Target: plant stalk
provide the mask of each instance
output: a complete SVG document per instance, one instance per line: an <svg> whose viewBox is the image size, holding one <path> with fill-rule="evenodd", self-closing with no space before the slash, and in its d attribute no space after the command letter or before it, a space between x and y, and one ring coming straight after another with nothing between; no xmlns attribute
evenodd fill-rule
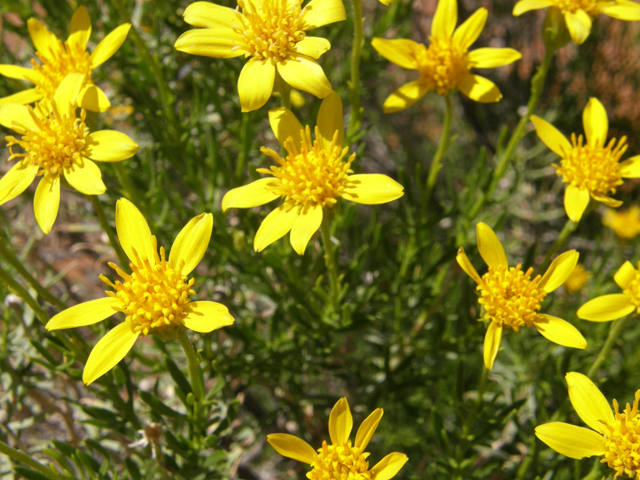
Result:
<svg viewBox="0 0 640 480"><path fill-rule="evenodd" d="M202 409L204 398L204 387L202 381L202 373L196 352L188 337L184 328L180 328L178 336L178 340L182 347L187 358L189 375L194 397L193 414L193 419L197 437L202 436Z"/></svg>
<svg viewBox="0 0 640 480"><path fill-rule="evenodd" d="M362 0L352 0L354 31L351 59L351 76L349 84L349 98L351 107L351 111L349 123L347 131L347 141L346 146L350 144L352 140L359 131L362 124L362 117L363 113L361 105L359 71L361 56L364 43L364 33L363 26L364 22L362 10Z"/></svg>
<svg viewBox="0 0 640 480"><path fill-rule="evenodd" d="M327 212L326 211L320 228L324 251L325 264L328 272L330 287L330 292L329 292L332 308L334 312L338 312L339 310L341 287L335 257L334 246L331 240L331 235Z"/></svg>

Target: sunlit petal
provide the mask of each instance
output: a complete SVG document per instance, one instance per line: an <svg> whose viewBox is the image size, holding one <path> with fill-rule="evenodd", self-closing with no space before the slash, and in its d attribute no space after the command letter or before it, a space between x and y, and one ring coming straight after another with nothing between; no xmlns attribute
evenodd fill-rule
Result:
<svg viewBox="0 0 640 480"><path fill-rule="evenodd" d="M598 99L591 97L583 112L583 125L587 140L589 145L598 146L602 147L607 139L608 131L608 120L606 111L603 105Z"/></svg>
<svg viewBox="0 0 640 480"><path fill-rule="evenodd" d="M484 359L485 367L489 370L493 369L492 368L500 346L503 327L498 322L492 321L489 325L485 336L484 345Z"/></svg>
<svg viewBox="0 0 640 480"><path fill-rule="evenodd" d="M606 431L605 424L614 422L614 416L611 408L608 402L604 396L594 383L585 375L575 372L566 373L566 378L568 385L569 398L574 408L580 417L589 427L601 434Z"/></svg>
<svg viewBox="0 0 640 480"><path fill-rule="evenodd" d="M125 321L108 332L95 346L91 352L88 359L83 372L83 382L88 385L106 373L118 364L131 349L140 334L139 332L133 333L130 322Z"/></svg>
<svg viewBox="0 0 640 480"><path fill-rule="evenodd" d="M188 304L188 315L183 319L185 327L191 330L202 333L207 333L220 328L234 324L234 319L229 313L228 309L223 305L215 302L205 301L197 301Z"/></svg>
<svg viewBox="0 0 640 480"><path fill-rule="evenodd" d="M348 441L353 425L353 420L348 403L346 398L341 398L335 405L332 410L329 419L329 432L332 444L335 445L343 445Z"/></svg>
<svg viewBox="0 0 640 480"><path fill-rule="evenodd" d="M387 203L395 200L403 196L404 188L399 183L387 176L382 174L358 174L348 176L348 182L345 187L342 197L347 200L362 204L373 205Z"/></svg>
<svg viewBox="0 0 640 480"><path fill-rule="evenodd" d="M320 135L319 141L325 149L332 143L335 133L338 133L336 144L340 148L344 143L344 137L345 131L343 115L343 105L339 95L335 92L331 92L323 101L319 110L317 120L317 125Z"/></svg>
<svg viewBox="0 0 640 480"><path fill-rule="evenodd" d="M487 265L495 270L508 267L508 264L506 254L502 245L495 233L489 226L481 222L477 224L477 239L478 249L483 259Z"/></svg>
<svg viewBox="0 0 640 480"><path fill-rule="evenodd" d="M635 311L636 307L627 295L621 294L611 294L598 297L589 301L577 311L577 316L582 319L591 321L600 322L615 320L623 317Z"/></svg>
<svg viewBox="0 0 640 480"><path fill-rule="evenodd" d="M549 340L559 345L574 348L585 349L588 344L580 332L574 326L562 319L544 314L540 314L533 320L533 324L540 334Z"/></svg>
<svg viewBox="0 0 640 480"><path fill-rule="evenodd" d="M590 201L591 197L588 190L584 188L580 188L569 183L566 188L564 198L564 204L567 215L572 222L579 222Z"/></svg>
<svg viewBox="0 0 640 480"><path fill-rule="evenodd" d="M132 262L137 263L135 251L141 260L147 259L151 265L155 265L155 243L153 239L148 225L142 213L127 199L121 197L116 204L116 228L119 241L125 252Z"/></svg>
<svg viewBox="0 0 640 480"><path fill-rule="evenodd" d="M91 325L99 322L109 317L118 311L115 309L122 306L122 302L119 298L106 297L82 303L69 308L52 317L45 327L48 331L62 329L72 328Z"/></svg>
<svg viewBox="0 0 640 480"><path fill-rule="evenodd" d="M604 437L593 431L585 428L559 422L553 422L536 427L535 432L536 436L543 442L557 452L570 458L579 459L596 455L602 455L606 452L605 441Z"/></svg>
<svg viewBox="0 0 640 480"><path fill-rule="evenodd" d="M280 454L284 456L307 464L311 464L314 462L317 455L316 451L306 442L298 437L286 434L271 434L266 436L268 443Z"/></svg>
<svg viewBox="0 0 640 480"><path fill-rule="evenodd" d="M36 190L34 201L34 209L35 217L40 227L45 234L49 233L57 216L60 199L60 180L58 175L45 174L40 181Z"/></svg>
<svg viewBox="0 0 640 480"><path fill-rule="evenodd" d="M81 158L70 168L64 170L65 178L71 186L80 192L86 195L98 195L102 194L106 191L106 187L102 181L101 172L98 166L93 162L86 158Z"/></svg>
<svg viewBox="0 0 640 480"><path fill-rule="evenodd" d="M331 93L332 89L330 84L321 66L315 60L302 56L298 56L277 64L277 68L278 72L286 83L296 89L308 92L319 98L324 98Z"/></svg>
<svg viewBox="0 0 640 480"><path fill-rule="evenodd" d="M254 248L256 252L260 252L270 244L281 238L289 232L293 226L299 214L299 208L292 202L288 202L283 204L265 217L254 239Z"/></svg>
<svg viewBox="0 0 640 480"><path fill-rule="evenodd" d="M323 217L323 213L322 206L318 205L305 205L301 210L291 230L290 242L293 248L299 255L303 255L307 245L311 238L317 231L320 227Z"/></svg>
<svg viewBox="0 0 640 480"><path fill-rule="evenodd" d="M408 83L402 86L390 95L385 101L383 105L383 109L384 113L394 113L403 110L412 106L425 96L429 89L428 84L422 80L417 80Z"/></svg>
<svg viewBox="0 0 640 480"><path fill-rule="evenodd" d="M555 259L548 268L538 285L538 288L542 288L545 292L550 293L562 285L572 273L578 261L579 255L577 251L572 250L562 254Z"/></svg>
<svg viewBox="0 0 640 480"><path fill-rule="evenodd" d="M241 72L238 81L238 90L243 113L255 110L263 106L271 96L275 78L276 68L271 62L266 60L262 61L253 57L246 63Z"/></svg>

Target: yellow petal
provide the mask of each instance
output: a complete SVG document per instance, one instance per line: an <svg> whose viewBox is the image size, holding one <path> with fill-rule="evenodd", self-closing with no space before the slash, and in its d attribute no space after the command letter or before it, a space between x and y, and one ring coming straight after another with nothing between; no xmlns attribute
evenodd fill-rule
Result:
<svg viewBox="0 0 640 480"><path fill-rule="evenodd" d="M473 266L470 262L464 250L461 246L457 254L456 259L458 263L465 273L471 277L477 284L481 284L481 278Z"/></svg>
<svg viewBox="0 0 640 480"><path fill-rule="evenodd" d="M495 270L508 267L507 258L503 247L495 233L489 226L481 222L477 224L477 239L478 249L483 259L487 265Z"/></svg>
<svg viewBox="0 0 640 480"><path fill-rule="evenodd" d="M193 55L198 55L217 58L234 58L243 55L247 51L242 47L245 41L230 27L215 26L215 28L199 29L190 30L182 34L177 40L174 45L176 50Z"/></svg>
<svg viewBox="0 0 640 480"><path fill-rule="evenodd" d="M185 327L191 330L202 333L207 333L220 328L234 324L234 319L229 313L228 309L223 305L215 302L205 301L189 302L189 314L183 319Z"/></svg>
<svg viewBox="0 0 640 480"><path fill-rule="evenodd" d="M62 329L73 328L95 324L111 316L117 312L116 308L122 307L122 302L119 298L107 297L82 303L69 308L52 317L45 327L47 331Z"/></svg>
<svg viewBox="0 0 640 480"><path fill-rule="evenodd" d="M545 292L550 293L562 285L572 273L578 261L579 255L577 251L571 250L560 255L553 261L539 283L537 288L542 288Z"/></svg>
<svg viewBox="0 0 640 480"><path fill-rule="evenodd" d="M120 47L126 38L131 27L131 25L127 23L119 26L106 36L96 47L90 56L91 68L95 68L109 59Z"/></svg>
<svg viewBox="0 0 640 480"><path fill-rule="evenodd" d="M503 97L496 85L486 78L468 73L465 73L458 82L457 86L460 91L472 100L482 103L490 103L497 102Z"/></svg>
<svg viewBox="0 0 640 480"><path fill-rule="evenodd" d="M521 0L514 6L512 14L515 16L519 16L523 13L533 10L543 9L554 5L553 0Z"/></svg>
<svg viewBox="0 0 640 480"><path fill-rule="evenodd" d="M591 97L583 112L583 124L588 144L594 146L603 146L607 138L608 132L608 120L606 111L603 105L598 99Z"/></svg>
<svg viewBox="0 0 640 480"><path fill-rule="evenodd" d="M566 212L570 220L574 222L579 222L590 201L591 197L588 190L569 184L566 188L564 198L564 204Z"/></svg>
<svg viewBox="0 0 640 480"><path fill-rule="evenodd" d="M147 259L151 265L155 265L155 255L156 257L155 243L153 239L148 225L142 213L127 199L121 197L116 204L116 227L118 238L123 249L132 263L137 263L136 257L134 253L134 248L141 260Z"/></svg>
<svg viewBox="0 0 640 480"><path fill-rule="evenodd" d="M638 272L630 262L626 261L619 269L614 276L614 280L619 287L623 290L627 289L629 285L635 278L638 274Z"/></svg>
<svg viewBox="0 0 640 480"><path fill-rule="evenodd" d="M89 139L88 146L84 153L87 156L96 161L109 162L118 162L130 158L138 152L139 146L133 140L123 133L111 130L103 130L89 134Z"/></svg>
<svg viewBox="0 0 640 480"><path fill-rule="evenodd" d="M394 113L403 110L412 106L425 96L429 89L427 83L422 80L417 80L408 83L402 86L390 95L385 101L383 105L383 109L384 113Z"/></svg>
<svg viewBox="0 0 640 480"><path fill-rule="evenodd" d="M1 205L11 200L19 195L26 190L36 177L39 169L37 165L28 165L18 161L0 180L0 205Z"/></svg>
<svg viewBox="0 0 640 480"><path fill-rule="evenodd" d="M329 147L336 132L338 132L336 145L341 148L344 143L344 132L343 105L339 96L336 92L332 91L323 101L319 110L317 120L317 125L320 134L319 143L325 148Z"/></svg>
<svg viewBox="0 0 640 480"><path fill-rule="evenodd" d="M49 233L57 216L60 198L60 181L58 175L45 175L42 178L37 187L34 199L34 211L36 219L41 229L45 234Z"/></svg>
<svg viewBox="0 0 640 480"><path fill-rule="evenodd" d="M623 317L635 311L636 308L627 295L621 294L611 294L598 297L589 301L581 307L577 312L577 316L581 319L592 321L601 322L615 320Z"/></svg>
<svg viewBox="0 0 640 480"><path fill-rule="evenodd" d="M566 11L564 13L565 21L571 37L573 41L576 45L581 45L589 36L592 24L590 16L583 10L578 10L574 13Z"/></svg>
<svg viewBox="0 0 640 480"><path fill-rule="evenodd" d="M283 107L270 110L268 115L271 128L279 143L283 146L286 141L290 136L298 149L300 147L302 138L301 134L303 127L293 112L287 108Z"/></svg>
<svg viewBox="0 0 640 480"><path fill-rule="evenodd" d="M231 208L250 208L262 205L272 201L280 196L273 193L272 190L267 188L267 185L273 186L277 185L277 180L272 177L263 178L241 187L233 189L226 193L222 200L222 210L225 211Z"/></svg>
<svg viewBox="0 0 640 480"><path fill-rule="evenodd" d="M270 244L281 238L289 232L293 226L299 214L299 208L292 202L286 202L270 213L263 221L254 239L254 248L256 252L260 252Z"/></svg>
<svg viewBox="0 0 640 480"><path fill-rule="evenodd" d="M553 422L536 427L535 432L536 436L543 442L557 452L570 458L579 459L596 455L603 455L606 451L604 437L591 430L581 427L559 422Z"/></svg>
<svg viewBox="0 0 640 480"><path fill-rule="evenodd" d="M72 168L63 170L66 179L71 186L80 192L86 195L98 195L102 194L106 191L106 187L103 182L101 176L101 172L98 166L93 162L86 158L81 158L78 162L74 164Z"/></svg>
<svg viewBox="0 0 640 480"><path fill-rule="evenodd" d="M280 454L284 456L307 464L311 464L315 461L317 454L315 450L305 441L297 437L286 434L271 434L266 436L268 443Z"/></svg>
<svg viewBox="0 0 640 480"><path fill-rule="evenodd" d="M87 110L94 112L104 112L108 110L111 105L109 100L103 90L102 90L96 85L87 84L82 89L78 96L78 106Z"/></svg>
<svg viewBox="0 0 640 480"><path fill-rule="evenodd" d="M592 198L597 201L602 203L607 206L612 208L616 208L622 205L623 203L622 201L616 200L612 198L605 195L601 195L596 193L591 193L591 198Z"/></svg>
<svg viewBox="0 0 640 480"><path fill-rule="evenodd" d="M189 5L183 13L184 21L189 24L196 27L210 28L216 26L225 26L229 27L235 25L240 25L239 13L236 10L209 2L205 1L199 1Z"/></svg>
<svg viewBox="0 0 640 480"><path fill-rule="evenodd" d="M274 65L268 60L263 61L258 60L254 57L247 62L241 71L238 81L238 90L243 113L255 110L261 107L265 104L272 94L276 70Z"/></svg>
<svg viewBox="0 0 640 480"><path fill-rule="evenodd" d="M69 106L74 104L84 82L84 75L77 73L70 73L60 83L55 92L53 99L61 113L66 112Z"/></svg>
<svg viewBox="0 0 640 480"><path fill-rule="evenodd" d="M4 76L8 78L31 81L33 83L35 78L41 76L36 70L19 66L2 64L0 67L0 75Z"/></svg>
<svg viewBox="0 0 640 480"><path fill-rule="evenodd" d="M300 213L292 227L291 231L290 242L293 248L299 255L303 255L307 245L311 238L317 231L319 229L322 222L323 216L322 206L318 205L307 205L301 209Z"/></svg>
<svg viewBox="0 0 640 480"><path fill-rule="evenodd" d="M620 164L620 173L622 177L627 178L640 178L640 155L629 158Z"/></svg>
<svg viewBox="0 0 640 480"><path fill-rule="evenodd" d="M473 51L469 52L468 56L469 62L469 67L482 68L494 68L504 66L512 63L522 58L522 55L516 50L509 48L481 48Z"/></svg>
<svg viewBox="0 0 640 480"><path fill-rule="evenodd" d="M348 182L342 195L344 199L362 204L373 205L387 203L395 200L403 196L403 187L399 183L387 176L382 174L357 174L348 176Z"/></svg>
<svg viewBox="0 0 640 480"><path fill-rule="evenodd" d="M354 446L360 450L361 452L365 450L375 432L380 421L383 415L383 409L377 407L362 423L357 432Z"/></svg>
<svg viewBox="0 0 640 480"><path fill-rule="evenodd" d="M608 5L606 4L599 8L600 12L617 19L628 21L636 21L640 20L640 5L632 1L618 0L613 4Z"/></svg>
<svg viewBox="0 0 640 480"><path fill-rule="evenodd" d="M130 322L125 321L108 332L95 346L91 352L88 359L83 372L83 381L87 386L116 366L132 348L139 334L132 331Z"/></svg>
<svg viewBox="0 0 640 480"><path fill-rule="evenodd" d="M574 326L562 319L552 316L544 314L540 314L534 319L533 323L536 329L547 339L559 345L574 348L585 349L588 344L580 332Z"/></svg>
<svg viewBox="0 0 640 480"><path fill-rule="evenodd" d="M464 22L456 29L452 37L453 43L466 51L477 39L481 33L485 25L488 14L487 10L484 7L477 10Z"/></svg>
<svg viewBox="0 0 640 480"><path fill-rule="evenodd" d="M332 89L330 84L321 66L314 60L302 56L298 56L277 64L278 72L286 83L296 89L308 92L319 98L324 98L331 93Z"/></svg>
<svg viewBox="0 0 640 480"><path fill-rule="evenodd" d="M431 35L437 38L449 40L451 38L454 32L457 21L457 0L439 0L432 23L431 30Z"/></svg>
<svg viewBox="0 0 640 480"><path fill-rule="evenodd" d="M582 374L575 372L570 372L565 375L568 386L569 397L572 405L582 420L590 427L597 432L602 434L606 429L605 424L610 423L614 421L614 416L611 408L605 397L593 382L589 378Z"/></svg>
<svg viewBox="0 0 640 480"><path fill-rule="evenodd" d="M54 34L50 32L44 24L34 18L30 18L28 21L28 30L36 50L43 56L48 59L52 59L52 50L57 49L57 38Z"/></svg>
<svg viewBox="0 0 640 480"><path fill-rule="evenodd" d="M43 97L43 93L34 88L32 89L28 89L6 97L0 98L0 105L13 104L26 105L41 100Z"/></svg>
<svg viewBox="0 0 640 480"><path fill-rule="evenodd" d="M343 445L348 441L353 425L353 421L348 402L347 402L346 398L341 398L334 406L330 414L329 421L329 432L332 444L335 445Z"/></svg>
<svg viewBox="0 0 640 480"><path fill-rule="evenodd" d="M303 30L309 30L346 19L346 13L343 2L342 0L313 0L305 6L302 17L304 23Z"/></svg>
<svg viewBox="0 0 640 480"><path fill-rule="evenodd" d="M485 366L488 370L492 369L496 357L499 350L503 330L502 325L494 321L492 321L489 326L486 333L484 343L484 360Z"/></svg>
<svg viewBox="0 0 640 480"><path fill-rule="evenodd" d="M169 265L175 270L183 260L182 275L188 275L196 267L201 260L209 245L213 224L213 217L211 213L204 214L204 213L191 219L179 233L172 246L169 257Z"/></svg>
<svg viewBox="0 0 640 480"><path fill-rule="evenodd" d="M324 38L318 37L306 36L303 40L297 43L295 47L295 51L299 54L308 56L317 59L323 54L329 50L331 46L330 42Z"/></svg>
<svg viewBox="0 0 640 480"><path fill-rule="evenodd" d="M411 40L403 39L397 39L389 40L381 38L373 38L371 44L376 51L384 58L404 68L411 69L418 69L418 63L416 58L418 53L426 50L425 46Z"/></svg>
<svg viewBox="0 0 640 480"><path fill-rule="evenodd" d="M407 456L403 454L394 452L386 456L375 465L371 470L374 474L376 480L388 480L394 477L408 460Z"/></svg>
<svg viewBox="0 0 640 480"><path fill-rule="evenodd" d="M86 50L86 45L90 37L91 31L91 21L86 7L80 6L74 13L71 20L68 41L69 45L74 45L76 49L82 51Z"/></svg>
<svg viewBox="0 0 640 480"><path fill-rule="evenodd" d="M21 133L26 133L26 130L37 131L39 130L33 118L33 110L25 105L13 104L0 105L0 125L20 132Z"/></svg>

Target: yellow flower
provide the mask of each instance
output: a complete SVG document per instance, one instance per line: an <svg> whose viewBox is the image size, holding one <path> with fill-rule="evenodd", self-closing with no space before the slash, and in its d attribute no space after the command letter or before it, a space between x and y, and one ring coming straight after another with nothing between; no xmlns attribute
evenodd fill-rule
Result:
<svg viewBox="0 0 640 480"><path fill-rule="evenodd" d="M533 268L523 271L521 265L509 268L505 252L496 235L490 227L481 222L477 226L478 251L490 269L481 278L461 247L458 253L456 260L463 270L476 282L479 293L478 302L485 308L484 320L491 320L484 341L484 361L487 369L491 369L498 352L504 328L519 332L521 327L534 327L548 340L563 346L585 349L587 342L576 328L562 319L545 314L539 313L542 302L546 295L561 286L572 272L578 260L579 254L574 250L563 253L552 262L544 276L538 275L532 279Z"/></svg>
<svg viewBox="0 0 640 480"><path fill-rule="evenodd" d="M263 106L271 95L277 75L293 88L311 93L319 98L325 98L331 91L331 86L319 64L314 60L330 49L330 42L324 38L307 36L306 31L346 19L346 14L342 0L312 0L302 9L302 0L289 1L279 0L237 0L241 11L207 2L197 2L190 5L184 12L185 21L192 26L204 28L187 31L179 37L175 44L176 49L186 53L219 58L252 57L243 68L237 81L242 112L255 110Z"/></svg>
<svg viewBox="0 0 640 480"><path fill-rule="evenodd" d="M271 176L232 190L223 197L221 208L225 211L230 208L249 208L265 204L280 197L286 201L264 219L254 239L254 249L259 252L291 231L291 245L298 254L303 255L309 240L322 224L324 207L332 207L340 197L357 203L373 205L390 202L403 196L403 187L388 176L380 174L353 174L350 167L355 158L355 152L344 162L343 158L347 155L349 148L344 146L344 126L342 112L342 103L337 93L333 92L323 100L319 111L315 133L315 141L312 141L310 127L303 128L293 113L284 107L269 111L269 118L272 130L287 154L284 159L275 151L262 147L261 151L279 165L257 171Z"/></svg>
<svg viewBox="0 0 640 480"><path fill-rule="evenodd" d="M52 99L39 102L35 107L13 104L0 105L0 125L11 129L21 135L21 139L11 136L6 137L11 154L8 160L19 159L0 181L0 206L22 193L36 177L43 176L35 192L34 207L35 217L44 234L49 234L57 215L60 196L60 178L62 174L72 187L85 195L97 195L106 192L99 167L91 160L106 162L122 161L133 156L139 149L138 145L123 133L107 130L91 133L85 123L85 111L81 110L80 118L76 117L76 99L83 86L83 76L79 74L70 74L61 82ZM12 146L19 146L24 152L16 153Z"/></svg>
<svg viewBox="0 0 640 480"><path fill-rule="evenodd" d="M114 263L108 264L123 279L114 283L101 274L100 279L116 291L106 291L107 297L83 303L70 308L53 317L46 325L47 331L91 325L106 319L118 311L126 315L125 321L106 334L94 347L87 361L83 374L84 383L89 384L113 368L130 350L138 337L153 333L168 337L176 333L176 329L185 327L198 332L209 332L234 323L226 307L218 303L206 301L192 301L194 280L187 277L201 260L208 246L212 231L213 219L212 214L202 214L192 219L176 237L167 260L162 246L158 255L156 240L151 234L148 224L138 209L125 198L118 200L116 207L116 229L121 244L130 261L131 275L124 272Z"/></svg>
<svg viewBox="0 0 640 480"><path fill-rule="evenodd" d="M581 319L598 322L604 322L618 319L627 315L633 312L640 313L640 274L629 261L626 261L614 275L614 282L623 290L623 294L611 294L598 297L589 301L578 310L577 315Z"/></svg>
<svg viewBox="0 0 640 480"><path fill-rule="evenodd" d="M619 238L623 240L630 240L636 237L640 232L640 208L635 205L624 211L616 212L615 210L607 209L604 214L602 220L602 224L612 229Z"/></svg>
<svg viewBox="0 0 640 480"><path fill-rule="evenodd" d="M392 453L386 456L370 470L367 460L369 453L364 452L376 429L383 414L383 410L378 408L362 423L357 432L354 447L349 437L353 426L353 421L347 400L342 397L332 409L329 419L329 433L331 441L331 446L324 440L321 448L316 451L305 441L297 437L287 434L271 434L267 436L268 442L281 455L310 465L313 469L305 475L311 480L327 480L331 479L352 480L388 480L394 477L403 466L408 459L406 455L399 453Z"/></svg>
<svg viewBox="0 0 640 480"><path fill-rule="evenodd" d="M605 463L615 471L614 479L623 474L631 478L638 477L640 473L640 444L637 439L640 428L640 415L638 409L640 398L640 390L636 391L635 398L632 406L627 403L624 411L620 414L618 402L613 399L614 413L602 393L587 376L571 371L566 376L570 401L580 418L590 429L560 422L547 423L536 427L535 432L538 438L557 452L570 458L577 459L594 456L604 456L600 463Z"/></svg>
<svg viewBox="0 0 640 480"><path fill-rule="evenodd" d="M383 106L384 113L393 113L410 107L422 98L428 91L434 91L441 95L448 95L457 89L473 100L484 103L497 102L503 97L494 83L487 79L469 72L470 68L493 68L507 65L521 58L521 54L514 49L506 48L501 49L483 48L468 52L468 48L475 42L484 27L488 14L486 8L480 8L456 29L457 17L457 0L440 0L433 21L429 47L406 39L389 40L378 38L372 39L372 45L384 58L405 68L418 70L421 79L405 84L388 97Z"/></svg>
<svg viewBox="0 0 640 480"><path fill-rule="evenodd" d="M518 16L529 11L552 7L558 8L563 16L571 38L575 44L580 45L586 40L590 33L592 25L592 19L602 13L617 19L629 21L640 20L640 5L632 1L626 0L521 0L514 6L513 15Z"/></svg>
<svg viewBox="0 0 640 480"><path fill-rule="evenodd" d="M52 99L59 85L68 74L74 73L81 74L83 78L82 89L78 97L80 107L90 111L101 112L105 111L110 107L110 103L104 92L92 82L92 71L110 58L120 47L126 38L131 25L126 23L118 27L103 39L90 55L86 49L91 32L91 22L86 8L82 5L75 12L71 20L68 40L64 43L48 30L44 24L33 18L28 19L28 29L36 50L36 55L41 63L31 58L32 68L27 68L11 65L0 65L0 75L11 78L25 80L35 85L35 87L1 99L0 105L9 103L22 105L32 103L42 99Z"/></svg>
<svg viewBox="0 0 640 480"><path fill-rule="evenodd" d="M561 157L560 166L553 164L558 176L563 176L563 182L568 184L565 191L564 204L568 217L574 222L579 222L589 203L591 198L610 207L618 207L623 203L608 197L616 193L617 187L623 183L622 178L640 178L640 156L635 156L619 164L620 159L627 149L626 140L624 135L617 144L614 138L607 145L608 123L607 115L603 106L597 99L592 97L583 111L583 122L586 138L586 143L581 136L571 135L571 142L552 125L539 117L532 115L531 119L539 137L548 148Z"/></svg>
<svg viewBox="0 0 640 480"><path fill-rule="evenodd" d="M587 271L582 264L578 263L575 267L573 271L566 280L563 284L568 293L572 294L577 292L581 290L589 279L592 278L592 273Z"/></svg>

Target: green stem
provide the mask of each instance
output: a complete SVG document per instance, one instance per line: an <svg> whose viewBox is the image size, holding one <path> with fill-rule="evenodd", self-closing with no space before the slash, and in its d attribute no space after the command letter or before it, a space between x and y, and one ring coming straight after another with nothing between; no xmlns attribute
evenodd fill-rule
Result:
<svg viewBox="0 0 640 480"><path fill-rule="evenodd" d="M26 269L20 261L14 254L4 241L0 239L0 255L12 265L29 284L33 287L41 298L53 305L63 310L67 308L67 305L52 294L35 279Z"/></svg>
<svg viewBox="0 0 640 480"><path fill-rule="evenodd" d="M75 480L74 478L60 473L53 469L45 466L34 460L28 455L11 447L5 443L0 441L0 453L4 454L17 462L21 463L41 473L47 478L58 480Z"/></svg>
<svg viewBox="0 0 640 480"><path fill-rule="evenodd" d="M545 272L551 261L552 256L556 253L561 246L566 242L570 235L574 232L578 225L578 223L567 219L565 225L556 240L547 252L539 268L539 272Z"/></svg>
<svg viewBox="0 0 640 480"><path fill-rule="evenodd" d="M326 211L320 228L324 251L325 264L328 272L330 287L330 294L331 305L334 312L338 312L340 301L340 294L341 288L335 258L334 246L331 240L331 235L327 212Z"/></svg>
<svg viewBox="0 0 640 480"><path fill-rule="evenodd" d="M202 381L202 374L196 352L186 334L186 329L180 328L178 336L178 340L182 347L187 358L189 375L193 392L194 401L193 410L193 418L196 435L200 438L202 430L201 420L202 414L202 406L204 398L204 387Z"/></svg>
<svg viewBox="0 0 640 480"><path fill-rule="evenodd" d="M526 112L521 118L509 141L505 150L499 157L497 166L493 173L491 182L488 188L479 199L475 203L467 216L469 220L473 219L484 205L493 195L500 181L504 175L514 153L516 148L525 134L527 124L539 101L552 60L556 50L547 46L544 58L537 72L533 77L531 83L531 93Z"/></svg>
<svg viewBox="0 0 640 480"><path fill-rule="evenodd" d="M620 335L625 328L631 317L628 315L612 323L610 329L607 339L604 344L598 355L589 369L586 376L592 379L602 364L608 357L613 346Z"/></svg>
<svg viewBox="0 0 640 480"><path fill-rule="evenodd" d="M100 201L96 195L88 196L87 197L91 202L98 217L99 223L108 237L110 243L113 248L114 249L120 263L120 268L127 268L129 261L121 246L119 245L114 232L105 215Z"/></svg>
<svg viewBox="0 0 640 480"><path fill-rule="evenodd" d="M423 219L426 213L426 209L430 201L431 196L436 183L437 177L439 172L442 167L442 160L450 144L450 131L452 119L452 101L450 95L445 95L445 117L439 145L430 167L425 188L425 192L422 199L418 221L419 222Z"/></svg>
<svg viewBox="0 0 640 480"><path fill-rule="evenodd" d="M349 85L349 97L351 108L350 120L347 132L347 145L349 145L354 137L360 129L362 122L362 112L360 97L360 86L359 73L360 61L364 42L364 38L362 4L361 0L352 0L354 28L354 36L351 59L351 77Z"/></svg>
<svg viewBox="0 0 640 480"><path fill-rule="evenodd" d="M237 164L236 163L235 180L238 184L241 182L245 164L246 164L251 146L250 131L250 112L242 112L241 139L241 149Z"/></svg>

